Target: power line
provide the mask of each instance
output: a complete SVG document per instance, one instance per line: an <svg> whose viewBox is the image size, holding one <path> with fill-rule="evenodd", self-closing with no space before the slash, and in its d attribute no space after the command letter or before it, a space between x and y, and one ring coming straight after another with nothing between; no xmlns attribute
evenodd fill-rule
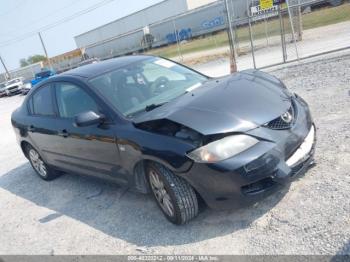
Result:
<svg viewBox="0 0 350 262"><path fill-rule="evenodd" d="M83 10L77 12L69 16L52 23L45 26L41 27L17 37L10 40L5 41L1 43L0 42L0 47L2 47L10 45L16 42L21 41L39 32L42 32L74 19L82 15L86 14L95 10L111 2L116 1L114 0L104 0Z"/></svg>
<svg viewBox="0 0 350 262"><path fill-rule="evenodd" d="M72 3L61 8L60 8L48 13L44 16L38 18L34 20L28 21L26 21L26 25L24 26L18 26L11 29L13 30L9 31L5 32L6 33L1 33L1 35L14 34L11 32L19 28L22 30L26 28L30 27L34 24L39 23L37 22L42 22L42 20L47 18L57 13L61 12L61 11L70 7L84 0L77 0Z"/></svg>

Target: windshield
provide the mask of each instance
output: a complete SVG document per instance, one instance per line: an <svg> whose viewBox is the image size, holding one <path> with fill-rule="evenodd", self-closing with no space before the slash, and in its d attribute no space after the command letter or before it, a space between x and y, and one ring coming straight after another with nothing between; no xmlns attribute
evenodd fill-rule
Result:
<svg viewBox="0 0 350 262"><path fill-rule="evenodd" d="M101 75L89 81L108 101L114 105L117 110L127 117L133 117L135 114L151 110L178 97L183 94L201 86L203 82L207 80L205 76L168 60L152 57L129 65L114 71Z"/></svg>

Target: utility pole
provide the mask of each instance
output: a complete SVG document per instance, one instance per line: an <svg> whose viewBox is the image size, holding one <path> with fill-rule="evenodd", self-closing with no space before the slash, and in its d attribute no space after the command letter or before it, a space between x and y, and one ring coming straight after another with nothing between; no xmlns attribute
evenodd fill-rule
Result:
<svg viewBox="0 0 350 262"><path fill-rule="evenodd" d="M228 0L225 0L225 6L227 17L228 27L229 27L227 31L228 33L229 42L230 50L230 72L232 73L237 72L236 54L235 45L235 36L232 27L232 23L229 9L228 4Z"/></svg>
<svg viewBox="0 0 350 262"><path fill-rule="evenodd" d="M50 69L52 69L52 66L48 55L47 52L46 48L44 43L40 32L38 32L38 35L42 45L43 49L49 65Z"/></svg>
<svg viewBox="0 0 350 262"><path fill-rule="evenodd" d="M9 79L10 78L10 74L1 56L0 55L0 60L6 72L6 77L4 78Z"/></svg>

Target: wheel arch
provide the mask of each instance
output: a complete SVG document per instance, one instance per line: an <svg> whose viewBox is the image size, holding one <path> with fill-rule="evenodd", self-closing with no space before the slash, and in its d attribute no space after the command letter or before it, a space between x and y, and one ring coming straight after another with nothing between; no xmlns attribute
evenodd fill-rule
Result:
<svg viewBox="0 0 350 262"><path fill-rule="evenodd" d="M27 154L26 147L28 146L32 146L33 148L33 145L28 142L29 141L24 140L20 142L20 146L23 153L26 158L29 159L28 152Z"/></svg>
<svg viewBox="0 0 350 262"><path fill-rule="evenodd" d="M139 159L134 165L132 169L133 177L132 175L133 181L130 182L134 185L136 191L143 193L149 193L150 189L148 183L146 173L146 166L150 163L156 163L164 166L175 174L188 171L192 165L192 161L188 161L177 167L157 157L150 155L143 155L142 159Z"/></svg>
<svg viewBox="0 0 350 262"><path fill-rule="evenodd" d="M143 193L146 194L150 193L151 191L147 178L146 173L146 167L151 163L153 163L165 166L167 168L171 171L176 175L186 180L191 186L195 192L199 200L205 203L204 199L203 198L196 188L185 176L179 176L178 173L181 172L173 167L169 164L163 161L156 158L145 158L140 160L135 164L133 172L133 180L134 186L137 192ZM186 171L193 165L191 164L189 168L188 167Z"/></svg>

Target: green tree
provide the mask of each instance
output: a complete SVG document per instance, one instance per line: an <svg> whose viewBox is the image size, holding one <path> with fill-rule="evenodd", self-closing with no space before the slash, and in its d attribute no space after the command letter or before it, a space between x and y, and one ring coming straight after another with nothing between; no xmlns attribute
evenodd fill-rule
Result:
<svg viewBox="0 0 350 262"><path fill-rule="evenodd" d="M20 59L20 66L22 67L32 64L36 63L47 60L45 56L36 54L37 55L30 56L26 59L24 58Z"/></svg>
<svg viewBox="0 0 350 262"><path fill-rule="evenodd" d="M20 65L21 67L25 67L25 66L29 65L26 59L25 58L21 58L23 59L20 59Z"/></svg>
<svg viewBox="0 0 350 262"><path fill-rule="evenodd" d="M33 64L38 62L46 60L46 57L42 55L32 55L34 56L29 56L27 60L29 64Z"/></svg>

